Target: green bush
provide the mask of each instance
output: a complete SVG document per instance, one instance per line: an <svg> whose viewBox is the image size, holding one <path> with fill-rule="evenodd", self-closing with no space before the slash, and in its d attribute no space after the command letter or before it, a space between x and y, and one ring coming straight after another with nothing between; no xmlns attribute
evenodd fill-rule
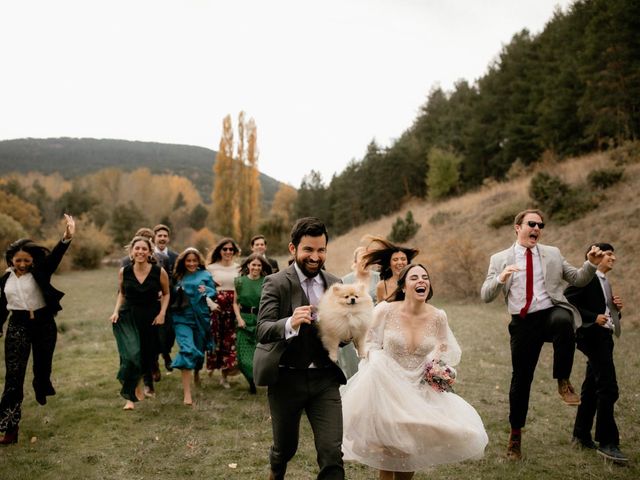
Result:
<svg viewBox="0 0 640 480"><path fill-rule="evenodd" d="M420 224L415 222L411 211L408 211L404 220L400 217L398 217L392 226L392 230L388 237L391 242L397 242L401 243L413 238L421 226Z"/></svg>
<svg viewBox="0 0 640 480"><path fill-rule="evenodd" d="M623 178L624 168L616 167L617 168L600 169L591 171L588 175L587 180L588 184L593 188L603 190L617 183Z"/></svg>
<svg viewBox="0 0 640 480"><path fill-rule="evenodd" d="M499 209L489 218L487 223L491 228L498 229L504 226L512 226L516 215L527 208L527 204L514 202Z"/></svg>
<svg viewBox="0 0 640 480"><path fill-rule="evenodd" d="M585 189L575 189L563 181L558 177L543 172L539 172L532 178L529 189L530 196L539 207L551 218L562 224L568 223L582 216L594 206L594 202L590 192Z"/></svg>
<svg viewBox="0 0 640 480"><path fill-rule="evenodd" d="M453 152L434 147L429 152L427 161L429 166L428 174L426 179L428 195L432 199L442 199L455 192L459 188L460 166L462 163L462 158L453 153Z"/></svg>
<svg viewBox="0 0 640 480"><path fill-rule="evenodd" d="M108 253L113 242L110 236L106 234L91 223L87 223L81 222L82 228L78 229L67 254L71 259L72 268L83 270L89 270L99 268L104 257Z"/></svg>

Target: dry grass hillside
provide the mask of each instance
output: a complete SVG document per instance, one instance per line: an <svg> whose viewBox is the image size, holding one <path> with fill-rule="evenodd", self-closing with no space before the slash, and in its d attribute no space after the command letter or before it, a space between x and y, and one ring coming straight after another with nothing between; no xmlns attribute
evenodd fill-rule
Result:
<svg viewBox="0 0 640 480"><path fill-rule="evenodd" d="M327 269L340 275L348 273L352 260L352 252L366 234L388 235L396 218L411 210L416 221L423 226L408 244L419 248L421 253L418 259L429 266L436 294L452 299L479 300L479 291L486 274L490 255L510 245L514 239L513 226L507 226L496 229L489 226L489 219L504 211L517 211L533 205L527 194L531 177L535 171L509 182L490 185L461 197L440 202L412 201L402 211L359 227L342 236L330 239ZM625 323L640 325L640 317L637 307L640 303L640 292L635 284L640 268L637 260L640 253L640 207L638 203L640 188L640 162L626 164L622 181L605 190L599 206L582 218L565 225L560 225L552 220L548 221L541 242L559 247L567 260L576 267L582 264L586 247L592 241L605 241L615 245L618 262L610 277L615 290L621 295L626 305ZM584 184L589 171L615 166L608 154L599 153L558 163L546 164L537 168L558 176L571 185Z"/></svg>

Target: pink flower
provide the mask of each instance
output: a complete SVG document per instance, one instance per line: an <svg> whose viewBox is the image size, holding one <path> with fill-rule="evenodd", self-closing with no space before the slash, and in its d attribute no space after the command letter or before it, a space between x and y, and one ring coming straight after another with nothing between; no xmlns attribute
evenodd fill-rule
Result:
<svg viewBox="0 0 640 480"><path fill-rule="evenodd" d="M456 374L455 368L451 367L441 360L429 360L425 365L424 375L421 383L426 383L439 392L453 392L452 384L455 382Z"/></svg>

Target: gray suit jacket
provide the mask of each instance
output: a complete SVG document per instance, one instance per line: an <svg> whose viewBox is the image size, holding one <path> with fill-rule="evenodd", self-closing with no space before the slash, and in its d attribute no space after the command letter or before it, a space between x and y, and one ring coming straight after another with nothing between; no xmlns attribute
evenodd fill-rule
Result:
<svg viewBox="0 0 640 480"><path fill-rule="evenodd" d="M589 283L595 273L596 267L586 260L580 269L575 268L567 262L556 247L539 244L537 246L541 257L545 288L554 305L569 309L573 314L574 328L581 327L582 321L579 311L564 297L564 291L568 284L581 287ZM515 263L515 242L511 247L491 256L488 273L481 290L481 298L487 303L492 301L501 291L504 295L505 303L508 303L508 295L512 282L513 275L502 285L497 279L506 266Z"/></svg>
<svg viewBox="0 0 640 480"><path fill-rule="evenodd" d="M257 385L269 385L277 382L280 362L281 357L290 342L294 341L297 337L285 339L285 325L288 318L292 315L295 308L310 304L302 288L294 264L279 272L266 277L263 286L257 322L257 344L254 357L253 368L254 380ZM327 288L336 282L340 282L340 278L321 270L321 276ZM340 375L344 376L338 366L334 364Z"/></svg>

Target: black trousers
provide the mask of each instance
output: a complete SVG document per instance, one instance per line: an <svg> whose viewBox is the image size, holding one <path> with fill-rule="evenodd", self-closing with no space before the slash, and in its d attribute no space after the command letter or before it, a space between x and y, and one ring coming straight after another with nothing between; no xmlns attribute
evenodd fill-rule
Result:
<svg viewBox="0 0 640 480"><path fill-rule="evenodd" d="M298 448L300 420L303 412L305 412L313 432L319 470L318 479L344 480L344 471L341 448L342 438L342 407L337 373L332 368L304 369L296 369L280 368L278 383L268 386L268 396L272 422L273 436L273 445L270 451L270 461L271 469L276 479L284 479L288 462L292 459Z"/></svg>
<svg viewBox="0 0 640 480"><path fill-rule="evenodd" d="M19 311L11 313L5 340L5 366L6 370L4 390L0 402L0 431L11 432L17 430L21 416L21 406L24 395L23 388L29 356L33 350L33 386L36 396L50 396L56 394L50 379L52 367L52 360L57 338L57 329L53 316L43 308L35 312L35 318L31 319L28 312Z"/></svg>
<svg viewBox="0 0 640 480"><path fill-rule="evenodd" d="M509 420L512 428L517 429L522 428L525 424L528 408L531 386L537 364L542 347L545 342L552 342L554 351L553 364L553 378L560 379L568 379L571 373L575 349L575 336L572 315L570 311L561 307L552 308L528 314L523 318L517 315L513 315L509 327L512 363L512 376L509 395L510 407Z"/></svg>
<svg viewBox="0 0 640 480"><path fill-rule="evenodd" d="M587 356L587 366L585 378L581 390L581 403L578 408L575 421L573 435L583 440L591 440L591 431L595 417L596 421L595 438L602 445L619 445L619 433L614 416L614 405L619 396L619 392L613 358L614 343L612 336L612 330L594 324L590 327L577 329L577 348Z"/></svg>

